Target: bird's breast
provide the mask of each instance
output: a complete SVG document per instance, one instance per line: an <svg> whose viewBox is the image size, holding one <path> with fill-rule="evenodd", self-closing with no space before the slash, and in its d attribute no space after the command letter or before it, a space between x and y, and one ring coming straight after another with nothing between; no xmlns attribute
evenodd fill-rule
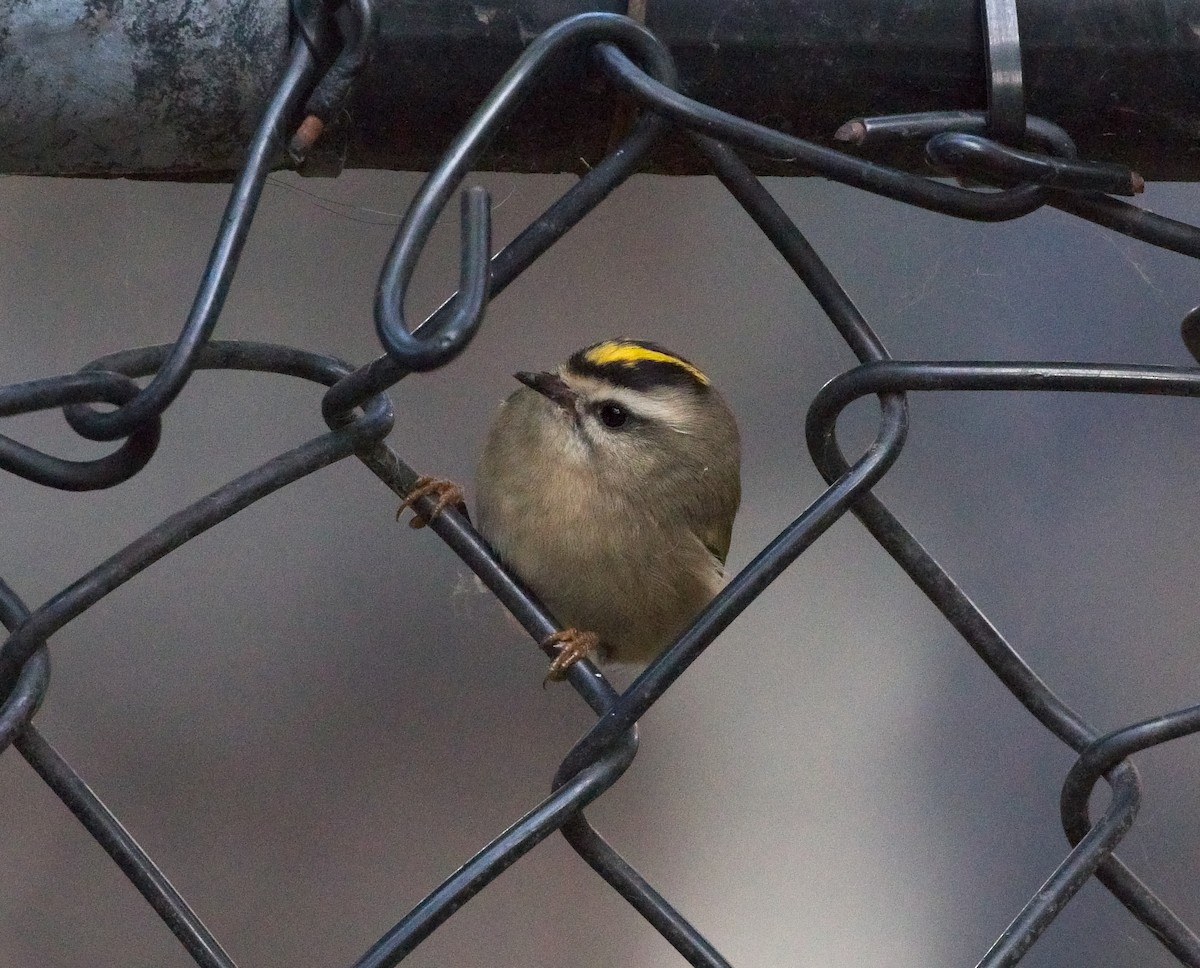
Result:
<svg viewBox="0 0 1200 968"><path fill-rule="evenodd" d="M711 598L721 583L719 569L700 541L684 527L673 530L655 517L635 495L607 488L593 476L567 465L560 465L517 488L493 488L480 492L480 529L502 559L545 604L562 624L597 632L610 656L620 661L644 661L658 652Z"/></svg>

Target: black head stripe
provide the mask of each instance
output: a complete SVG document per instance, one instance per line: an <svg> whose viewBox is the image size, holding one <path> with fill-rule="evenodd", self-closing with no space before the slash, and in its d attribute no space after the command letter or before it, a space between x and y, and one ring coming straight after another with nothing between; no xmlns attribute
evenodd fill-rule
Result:
<svg viewBox="0 0 1200 968"><path fill-rule="evenodd" d="M639 391L671 386L699 392L707 391L709 384L707 377L690 362L658 344L647 341L622 339L602 342L578 351L568 360L568 369L576 373L606 380L615 385Z"/></svg>

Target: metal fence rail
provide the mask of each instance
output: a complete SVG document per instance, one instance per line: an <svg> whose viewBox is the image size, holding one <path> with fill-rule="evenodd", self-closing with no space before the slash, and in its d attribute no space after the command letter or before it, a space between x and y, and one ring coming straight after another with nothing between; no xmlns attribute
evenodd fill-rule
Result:
<svg viewBox="0 0 1200 968"><path fill-rule="evenodd" d="M927 152L945 170L999 187L984 189L928 179L800 140L706 106L679 94L669 51L633 19L598 12L570 18L533 40L432 171L403 219L381 275L375 321L386 354L361 368L292 347L211 338L269 167L299 122L331 40L316 30L302 30L231 196L190 316L175 343L106 355L71 375L0 388L0 416L63 407L73 429L90 440L125 441L109 457L87 462L64 461L0 437L0 467L35 482L64 490L100 489L128 479L148 463L158 445L161 416L196 368L249 370L289 375L329 387L322 408L328 431L268 461L165 520L31 612L0 582L0 619L12 632L0 651L0 748L13 744L125 872L200 966L232 968L233 962L147 855L32 724L49 679L49 637L148 565L267 494L344 458L357 457L399 496L408 492L417 476L382 440L393 424L387 389L407 375L446 365L469 343L489 302L633 172L660 136L672 129L683 133L815 297L860 364L828 383L810 404L806 425L807 447L829 488L738 574L680 638L620 695L585 661L571 668L568 680L597 715L597 722L563 759L550 796L491 842L402 919L356 962L356 968L396 965L471 897L556 830L694 966L727 965L710 943L591 827L583 810L619 780L637 752L636 723L744 608L844 514L854 514L1030 713L1078 756L1062 787L1060 811L1070 850L979 963L988 966L1014 965L1086 881L1094 876L1183 964L1200 967L1200 941L1114 853L1138 812L1140 790L1130 754L1200 730L1200 706L1165 714L1102 734L1058 698L871 490L896 460L905 440L907 393L1005 390L1200 396L1200 370L1163 366L894 360L803 235L736 153L734 147L790 158L807 171L912 205L982 222L1012 219L1048 205L1177 252L1200 256L1200 229L1148 213L1111 196L1137 192L1141 179L1119 166L1078 161L1070 137L1047 121L1021 118L1019 73L996 71L991 113L856 119L846 137L865 146L892 137L929 137ZM410 333L403 311L409 280L433 224L488 141L548 66L564 57L591 58L642 110L616 147L510 244L490 259L489 202L480 188L463 194L461 291ZM505 570L464 517L447 510L431 526L540 643L556 628L552 618ZM876 441L851 463L835 437L838 416L853 400L876 394L881 410ZM1016 25L989 17L992 64L1011 65ZM1103 817L1089 817L1089 795L1102 778L1113 790ZM362 0L352 5L357 37L370 37L371 7ZM340 59L341 85L363 60L361 48ZM1022 130L1029 144L1011 148L989 134ZM1183 336L1196 354L1198 326L1189 318ZM101 413L87 406L99 401L116 407Z"/></svg>
<svg viewBox="0 0 1200 968"><path fill-rule="evenodd" d="M0 111L0 127L21 132L0 142L0 173L216 177L234 172L288 48L288 6L273 0L127 0L101 3L0 0ZM985 69L977 4L960 0L874 0L865 4L838 0L689 0L685 2L646 3L645 24L670 48L685 89L696 98L780 129L827 138L850 116L982 105ZM1070 128L1085 156L1123 161L1152 179L1194 180L1194 132L1200 124L1200 107L1192 95L1199 0L1095 0L1066 7L1055 0L1022 0L1020 59L999 57L990 68L1008 74L1023 67L1025 81L1016 100L1037 116L1084 121ZM476 105L533 37L577 12L637 9L626 0L376 0L379 24L373 58L350 100L349 114L305 170L332 173L343 167L427 171ZM612 129L605 90L574 85L586 75L586 61L569 60L555 68L557 83L532 93L519 126L496 134L481 169L525 172L578 172L604 152ZM682 139L664 139L643 159L642 170L704 174L703 162ZM899 141L876 148L876 157L910 170L924 170L919 141ZM755 154L744 159L756 173L793 174L787 158ZM567 101L554 95L565 85L577 92Z"/></svg>

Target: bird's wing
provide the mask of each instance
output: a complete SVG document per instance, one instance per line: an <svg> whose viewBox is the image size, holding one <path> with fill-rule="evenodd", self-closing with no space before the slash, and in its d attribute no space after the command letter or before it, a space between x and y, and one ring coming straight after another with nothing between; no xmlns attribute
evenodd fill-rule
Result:
<svg viewBox="0 0 1200 968"><path fill-rule="evenodd" d="M732 527L732 520L723 523L714 521L707 527L701 529L697 535L711 554L724 566L727 556L731 541Z"/></svg>
<svg viewBox="0 0 1200 968"><path fill-rule="evenodd" d="M699 513L693 518L692 530L718 562L724 567L731 542L733 522L740 502L740 480L733 476L716 493L710 492L704 504L695 510Z"/></svg>

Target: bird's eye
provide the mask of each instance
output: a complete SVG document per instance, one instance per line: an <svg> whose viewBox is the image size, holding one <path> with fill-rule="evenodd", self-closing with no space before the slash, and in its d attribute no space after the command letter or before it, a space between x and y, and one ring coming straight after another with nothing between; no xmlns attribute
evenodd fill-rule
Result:
<svg viewBox="0 0 1200 968"><path fill-rule="evenodd" d="M616 428L623 426L628 421L628 414L626 410L618 404L609 402L601 405L598 410L598 414L601 420L607 427Z"/></svg>

